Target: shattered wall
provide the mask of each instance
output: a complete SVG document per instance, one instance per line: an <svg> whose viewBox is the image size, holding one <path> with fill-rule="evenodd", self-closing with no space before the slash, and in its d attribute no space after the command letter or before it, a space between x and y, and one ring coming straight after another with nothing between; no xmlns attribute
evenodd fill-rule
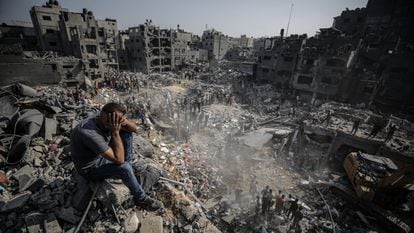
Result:
<svg viewBox="0 0 414 233"><path fill-rule="evenodd" d="M129 28L129 39L128 46L130 62L131 65L130 70L147 73L169 71L174 68L172 61L173 58L172 53L172 31L168 29L160 29L160 27L153 25L152 22L147 20L147 22L136 27Z"/></svg>
<svg viewBox="0 0 414 233"><path fill-rule="evenodd" d="M300 51L303 39L306 39L306 36L302 36L292 35L291 37L285 38L278 37L271 39L271 47L270 47L257 53L258 59L257 65L254 71L254 75L255 79L259 82L266 83L271 83L275 85L279 88L284 88L289 89L291 85L291 79L294 73L295 68L297 61L298 55Z"/></svg>
<svg viewBox="0 0 414 233"><path fill-rule="evenodd" d="M20 56L8 55L0 55L0 86L8 85L13 83L20 82L30 85L49 84L55 84L60 82L62 78L55 63L50 63L43 60L25 59Z"/></svg>
<svg viewBox="0 0 414 233"><path fill-rule="evenodd" d="M47 51L53 51L68 56L74 56L83 60L90 78L103 78L107 67L117 68L118 60L116 54L116 47L118 32L116 20L110 19L100 20L96 19L92 12L85 9L80 13L75 12L71 12L66 9L61 7L57 1L51 1L42 6L33 6L30 12L35 30L39 40L42 50Z"/></svg>

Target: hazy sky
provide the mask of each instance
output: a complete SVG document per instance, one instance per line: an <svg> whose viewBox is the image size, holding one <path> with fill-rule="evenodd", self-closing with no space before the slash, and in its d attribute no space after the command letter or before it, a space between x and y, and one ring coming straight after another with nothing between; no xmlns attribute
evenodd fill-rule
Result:
<svg viewBox="0 0 414 233"><path fill-rule="evenodd" d="M124 29L141 24L147 19L151 19L157 25L167 28L175 28L178 23L182 29L201 35L206 26L223 32L231 36L239 36L243 34L255 37L278 35L281 28L286 28L291 5L293 3L293 11L288 34L304 34L313 35L319 28L330 27L333 21L333 17L338 15L347 8L352 9L366 6L367 0L116 0L59 0L60 4L71 11L81 11L83 7L92 10L99 19L110 18L117 19L119 28ZM0 0L0 22L7 22L14 20L30 21L29 11L32 5L43 5L47 0Z"/></svg>

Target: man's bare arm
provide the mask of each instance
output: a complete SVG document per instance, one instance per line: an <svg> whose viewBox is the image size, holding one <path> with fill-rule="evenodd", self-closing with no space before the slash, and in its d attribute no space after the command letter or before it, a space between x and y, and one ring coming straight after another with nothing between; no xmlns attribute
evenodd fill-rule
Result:
<svg viewBox="0 0 414 233"><path fill-rule="evenodd" d="M111 113L110 116L110 123L109 125L111 132L112 137L109 149L100 155L107 159L117 164L122 164L124 163L125 153L123 144L122 139L119 132L121 128L122 120L120 116L119 116L115 113Z"/></svg>
<svg viewBox="0 0 414 233"><path fill-rule="evenodd" d="M128 119L125 117L123 121L121 129L128 132L137 132L138 127L136 123L136 122L133 121Z"/></svg>

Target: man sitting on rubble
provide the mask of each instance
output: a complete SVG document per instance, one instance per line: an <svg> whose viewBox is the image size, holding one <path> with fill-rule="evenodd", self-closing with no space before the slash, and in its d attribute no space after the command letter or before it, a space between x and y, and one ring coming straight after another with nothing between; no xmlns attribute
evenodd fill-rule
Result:
<svg viewBox="0 0 414 233"><path fill-rule="evenodd" d="M120 178L124 184L128 187L134 198L134 200L137 205L149 210L156 210L162 207L162 203L146 195L135 175L131 163L134 158L132 143L133 143L133 137L132 132L136 132L138 128L135 122L127 119L125 115L126 109L122 105L115 103L108 103L102 109L99 116L85 119L78 124L74 129L71 136L71 144L70 146L72 159L76 169L82 176L91 181L100 181L109 178Z"/></svg>

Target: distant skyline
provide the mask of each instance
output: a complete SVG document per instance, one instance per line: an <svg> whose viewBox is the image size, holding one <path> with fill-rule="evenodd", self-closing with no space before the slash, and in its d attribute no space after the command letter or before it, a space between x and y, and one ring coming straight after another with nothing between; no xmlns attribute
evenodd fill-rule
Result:
<svg viewBox="0 0 414 233"><path fill-rule="evenodd" d="M146 19L151 19L154 24L164 28L176 28L178 23L181 29L200 35L207 28L213 28L230 36L238 37L242 34L254 37L274 36L279 34L281 28L286 28L288 22L291 5L293 2L293 10L288 34L307 34L312 37L318 29L332 26L333 17L340 15L343 10L365 7L368 0L239 0L175 0L122 0L118 1L108 0L59 0L61 6L75 12L81 12L83 8L93 11L95 16L100 19L112 18L117 20L119 29L124 29L144 23ZM29 11L32 6L45 4L47 0L0 0L0 22L10 22L14 20L31 22Z"/></svg>

